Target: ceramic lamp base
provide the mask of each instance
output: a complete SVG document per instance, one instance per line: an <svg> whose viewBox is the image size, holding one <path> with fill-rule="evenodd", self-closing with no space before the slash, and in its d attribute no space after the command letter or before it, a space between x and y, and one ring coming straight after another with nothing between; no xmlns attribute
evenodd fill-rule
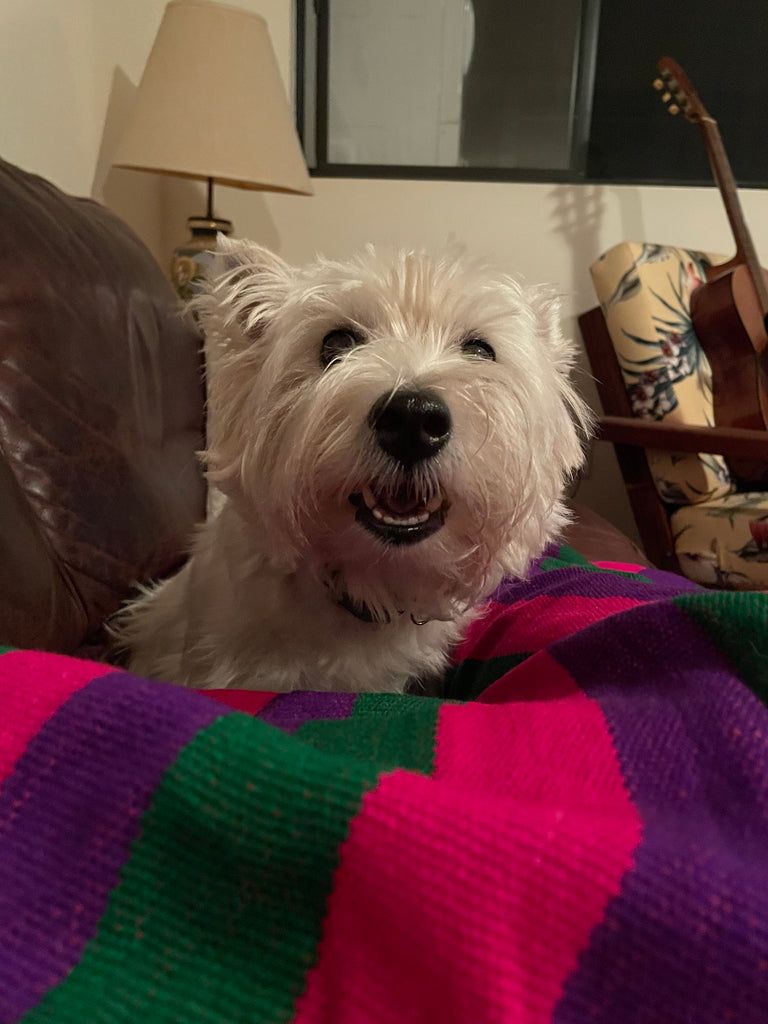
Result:
<svg viewBox="0 0 768 1024"><path fill-rule="evenodd" d="M231 221L210 217L190 217L187 222L191 237L173 251L171 270L171 280L182 300L186 302L193 298L200 283L213 259L213 255L217 244L217 233L228 235L233 231Z"/></svg>

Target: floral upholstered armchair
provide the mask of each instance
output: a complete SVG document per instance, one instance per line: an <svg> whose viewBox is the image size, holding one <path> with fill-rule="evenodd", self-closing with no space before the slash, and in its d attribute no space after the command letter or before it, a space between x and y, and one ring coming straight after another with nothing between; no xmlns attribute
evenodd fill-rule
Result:
<svg viewBox="0 0 768 1024"><path fill-rule="evenodd" d="M751 445L749 452L768 463L768 433L714 429L711 367L694 331L690 314L690 294L705 280L706 268L724 261L724 257L669 246L625 242L611 248L589 268L600 307L579 319L606 414L631 415L648 428L637 441L608 416L601 435L607 440L643 446L648 474L663 511L657 515L648 499L641 501L631 488L641 486L636 466L625 476L640 533L650 558L656 540L649 541L649 520L667 528L671 547L666 567L677 568L688 577L707 586L743 590L768 589L768 492L740 491L723 455L734 440ZM614 366L606 362L606 347ZM729 450L732 456L745 452Z"/></svg>

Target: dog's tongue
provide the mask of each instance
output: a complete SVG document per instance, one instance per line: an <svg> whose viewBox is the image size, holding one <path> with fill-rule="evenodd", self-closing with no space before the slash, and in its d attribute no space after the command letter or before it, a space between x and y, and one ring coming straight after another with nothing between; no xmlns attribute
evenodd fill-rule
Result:
<svg viewBox="0 0 768 1024"><path fill-rule="evenodd" d="M417 500L411 491L406 487L400 487L396 491L377 496L378 504L396 515L404 515L408 513L417 513L423 509L423 502Z"/></svg>
<svg viewBox="0 0 768 1024"><path fill-rule="evenodd" d="M384 509L396 516L411 515L418 515L424 511L424 502L416 497L410 487L399 487L395 490L388 490L384 494L375 496L379 507Z"/></svg>
<svg viewBox="0 0 768 1024"><path fill-rule="evenodd" d="M395 519L406 519L431 515L440 507L443 497L440 492L436 492L428 501L422 496L417 496L411 486L405 484L393 489L374 489L376 485L363 487L361 494L362 502L375 514L380 513L390 516ZM349 496L355 505L359 502L353 500L354 496Z"/></svg>

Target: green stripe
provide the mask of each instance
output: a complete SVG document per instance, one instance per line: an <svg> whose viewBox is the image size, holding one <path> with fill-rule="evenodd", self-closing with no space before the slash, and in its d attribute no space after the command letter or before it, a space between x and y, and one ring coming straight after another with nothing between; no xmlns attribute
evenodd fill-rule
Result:
<svg viewBox="0 0 768 1024"><path fill-rule="evenodd" d="M297 731L297 736L317 749L348 757L382 771L400 767L429 774L433 771L437 721L442 701L433 698L384 694L362 694L356 698L352 715L349 719L311 722L304 725Z"/></svg>
<svg viewBox="0 0 768 1024"><path fill-rule="evenodd" d="M653 580L641 573L605 568L594 564L570 548L562 545L557 556L544 558L540 564L541 571L548 572L571 567L577 567L587 572L612 575L630 578L635 581L646 582L653 585Z"/></svg>
<svg viewBox="0 0 768 1024"><path fill-rule="evenodd" d="M493 657L488 659L466 659L448 670L445 679L444 693L446 697L464 701L471 701L480 696L489 686L530 657L532 653L526 652Z"/></svg>
<svg viewBox="0 0 768 1024"><path fill-rule="evenodd" d="M768 705L768 602L763 592L717 592L709 591L701 594L685 594L674 598L673 602L687 614L713 640L735 667L740 677L764 704Z"/></svg>
<svg viewBox="0 0 768 1024"><path fill-rule="evenodd" d="M9 646L0 645L0 656L6 653L13 652L16 648Z"/></svg>
<svg viewBox="0 0 768 1024"><path fill-rule="evenodd" d="M562 568L567 565L585 567L589 567L593 564L577 551L565 545L561 545L556 556L554 556L543 559L541 566L542 570L547 571L558 568Z"/></svg>
<svg viewBox="0 0 768 1024"><path fill-rule="evenodd" d="M195 737L167 772L144 819L142 831L98 929L80 964L23 1022L77 1022L81 1024L229 1022L288 1022L304 986L306 971L315 963L322 922L342 844L364 793L376 784L376 769L319 751L241 713L222 717Z"/></svg>

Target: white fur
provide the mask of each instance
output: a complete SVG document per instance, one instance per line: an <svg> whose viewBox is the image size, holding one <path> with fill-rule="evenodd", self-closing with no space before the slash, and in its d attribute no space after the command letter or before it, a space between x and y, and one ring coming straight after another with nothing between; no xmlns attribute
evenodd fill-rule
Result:
<svg viewBox="0 0 768 1024"><path fill-rule="evenodd" d="M116 632L131 652L131 670L195 687L401 691L407 680L437 676L446 668L448 652L477 607L507 573L519 577L568 519L562 501L564 484L583 460L579 435L589 418L569 379L575 348L561 336L558 302L547 288L526 288L513 278L453 252L434 257L414 251L382 256L371 248L347 263L321 259L299 270L254 243L221 240L211 285L195 304L211 355L209 379L210 439L206 458L209 480L222 494L220 511L198 530L188 564L174 577L147 591L120 616ZM436 391L450 407L453 433L439 454L412 467L413 486L426 497L440 492L451 503L442 529L417 544L390 546L358 524L349 497L375 480L378 487L402 484L409 472L378 447L367 417L377 398L403 387ZM338 327L351 328L366 341L324 370L320 357L323 337ZM460 346L469 338L482 338L495 349L496 362L466 354ZM378 622L361 621L338 603L345 595L373 612Z"/></svg>

